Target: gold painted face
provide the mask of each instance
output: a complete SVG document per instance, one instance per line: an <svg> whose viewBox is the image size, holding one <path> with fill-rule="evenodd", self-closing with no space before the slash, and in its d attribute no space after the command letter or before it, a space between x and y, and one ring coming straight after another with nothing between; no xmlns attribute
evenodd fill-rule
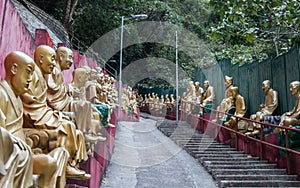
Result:
<svg viewBox="0 0 300 188"><path fill-rule="evenodd" d="M225 80L225 87L228 88L232 85L232 82L228 80Z"/></svg>
<svg viewBox="0 0 300 188"><path fill-rule="evenodd" d="M290 84L290 91L293 96L296 96L298 92L299 89L299 85L293 82Z"/></svg>
<svg viewBox="0 0 300 188"><path fill-rule="evenodd" d="M32 77L35 67L34 61L31 59L27 59L26 61L17 63L16 72L12 78L11 81L11 85L13 90L16 95L20 95L25 93L28 91L30 82L32 81ZM20 61L22 61L21 59Z"/></svg>
<svg viewBox="0 0 300 188"><path fill-rule="evenodd" d="M56 54L54 50L50 50L46 52L45 52L42 60L41 69L44 75L45 74L51 74L56 64L55 58L56 56Z"/></svg>
<svg viewBox="0 0 300 188"><path fill-rule="evenodd" d="M206 80L204 83L204 87L207 89L209 86L209 84Z"/></svg>
<svg viewBox="0 0 300 188"><path fill-rule="evenodd" d="M266 93L269 89L268 85L264 83L262 85L262 90Z"/></svg>
<svg viewBox="0 0 300 188"><path fill-rule="evenodd" d="M61 59L60 66L62 70L66 70L70 69L71 65L72 67L73 61L73 52L69 49L67 49L66 52L61 54Z"/></svg>

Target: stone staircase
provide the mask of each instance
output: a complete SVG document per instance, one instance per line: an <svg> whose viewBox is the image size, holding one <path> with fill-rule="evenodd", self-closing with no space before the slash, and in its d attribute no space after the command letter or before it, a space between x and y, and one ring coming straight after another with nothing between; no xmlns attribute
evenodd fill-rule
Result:
<svg viewBox="0 0 300 188"><path fill-rule="evenodd" d="M286 169L279 169L276 164L271 164L265 160L261 160L257 157L253 157L244 153L243 151L237 151L227 145L217 142L213 139L195 130L185 122L181 122L178 124L172 121L165 120L157 123L157 128L163 133L171 139L178 145L188 152L192 156L199 161L213 177L221 188L226 187L300 187L300 181L297 181L297 175L287 175Z"/></svg>

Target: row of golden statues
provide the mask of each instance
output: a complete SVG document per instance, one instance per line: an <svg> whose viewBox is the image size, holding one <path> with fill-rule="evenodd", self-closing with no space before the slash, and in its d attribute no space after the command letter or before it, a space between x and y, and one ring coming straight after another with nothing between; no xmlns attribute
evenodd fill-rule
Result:
<svg viewBox="0 0 300 188"><path fill-rule="evenodd" d="M111 114L116 103L117 95L114 85L115 79L103 74L101 68L93 69L86 67L77 68L73 72L73 80L71 84L65 86L62 71L69 69L73 63L73 51L66 47L59 47L56 51L47 45L41 45L35 49L33 59L21 51L13 51L6 56L4 63L6 76L0 83L0 162L0 187L23 188L31 187L36 179L39 187L47 188L64 187L66 183L66 178L90 179L90 175L79 168L79 163L86 161L88 157L88 153L92 151L92 145L99 141L106 141L105 136L100 132L101 126L116 127L109 123Z"/></svg>
<svg viewBox="0 0 300 188"><path fill-rule="evenodd" d="M165 95L161 95L160 99L159 97L157 93L156 95L153 91L153 93L145 94L144 97L142 95L138 94L137 99L138 106L148 106L152 109L162 109L163 107L172 108L176 103L175 99L173 94L167 94L164 96ZM180 98L179 99L180 101Z"/></svg>
<svg viewBox="0 0 300 188"><path fill-rule="evenodd" d="M128 86L122 89L122 95L121 99L122 99L121 105L121 109L127 114L129 115L130 114L138 115L138 107L139 109L138 100L138 93L131 88L133 87Z"/></svg>
<svg viewBox="0 0 300 188"><path fill-rule="evenodd" d="M237 129L247 135L251 136L260 134L261 126L259 122L263 122L265 116L272 116L277 108L278 106L278 92L271 87L271 80L264 80L261 86L265 96L265 100L264 104L260 104L258 111L250 116L251 121L242 120L238 120L239 117L245 117L247 109L246 105L245 98L239 94L239 88L233 85L233 77L225 76L224 80L226 89L225 93L225 97L217 107L217 113L213 120L216 122L222 122L226 126L233 128L237 125ZM212 108L215 100L215 94L213 86L212 87L207 79L203 82L204 89L200 87L200 83L191 81L188 83L186 91L183 93L182 97L178 96L179 106L180 110L187 113L192 113L197 109L196 113L203 114L203 108L194 109L196 105L204 107ZM281 120L279 126L285 126L290 127L294 125L300 125L300 106L299 102L300 94L300 81L294 81L290 83L290 91L296 100L295 106L292 110L281 115ZM151 94L145 94L145 97L139 96L138 99L138 103L142 106L149 105L150 108L155 109L161 109L164 107L172 107L177 103L172 93L170 100L168 93L164 98L163 94L160 99L157 94L153 93ZM274 130L275 133L285 131L278 128ZM229 110L234 109L232 116L228 116Z"/></svg>

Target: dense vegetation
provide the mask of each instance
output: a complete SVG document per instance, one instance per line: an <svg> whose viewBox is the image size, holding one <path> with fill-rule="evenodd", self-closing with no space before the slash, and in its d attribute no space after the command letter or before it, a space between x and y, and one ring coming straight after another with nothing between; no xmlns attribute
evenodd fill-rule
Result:
<svg viewBox="0 0 300 188"><path fill-rule="evenodd" d="M198 35L198 37L206 42L216 59L231 58L233 63L238 63L242 64L264 59L273 56L277 56L287 51L294 45L299 42L300 22L300 0L229 0L225 1L217 0L113 0L59 0L55 1L43 0L30 0L34 3L63 23L69 33L74 45L73 48L79 48L84 52L84 46L78 44L74 37L76 38L87 46L91 45L94 41L111 30L120 27L121 20L121 16L144 13L148 15L147 21L160 21L172 23L184 28ZM126 48L126 53L124 53L124 65L142 58L149 57L159 57L168 59L175 62L175 48L159 44L147 43L146 44L136 45ZM192 76L193 68L197 63L192 60L187 54L180 53L179 58L180 66ZM119 54L116 54L113 59L119 59ZM132 22L128 19L127 23Z"/></svg>

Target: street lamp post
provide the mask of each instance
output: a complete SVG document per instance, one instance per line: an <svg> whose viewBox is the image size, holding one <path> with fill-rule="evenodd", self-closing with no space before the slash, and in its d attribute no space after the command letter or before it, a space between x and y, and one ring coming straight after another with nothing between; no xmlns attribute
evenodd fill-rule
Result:
<svg viewBox="0 0 300 188"><path fill-rule="evenodd" d="M119 106L121 106L122 98L122 60L123 62L122 58L123 52L122 54L123 44L123 30L124 22L125 20L138 19L146 19L148 16L145 14L139 14L135 15L131 15L129 18L125 18L123 15L121 18L121 24L120 41L120 57L119 74L119 85L118 100Z"/></svg>

